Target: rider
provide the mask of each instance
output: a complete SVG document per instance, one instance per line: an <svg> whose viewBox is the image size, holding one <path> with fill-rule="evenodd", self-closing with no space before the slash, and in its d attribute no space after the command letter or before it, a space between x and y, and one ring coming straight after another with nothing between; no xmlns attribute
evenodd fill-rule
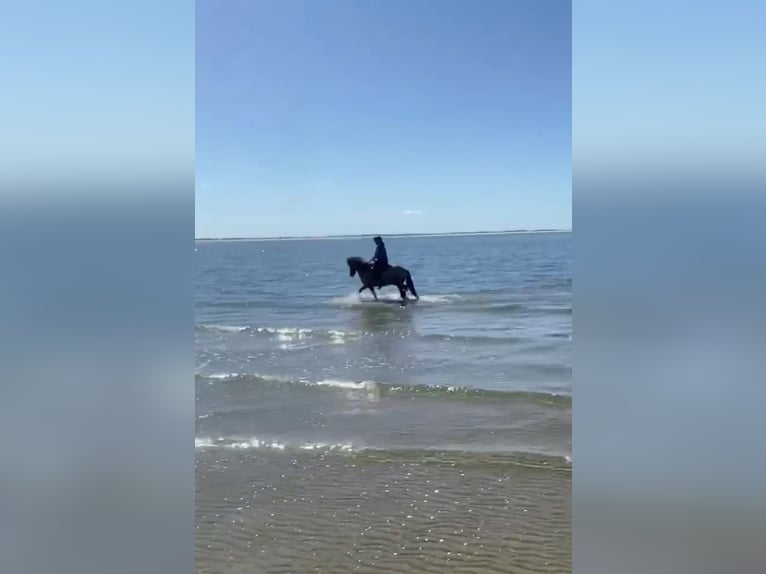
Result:
<svg viewBox="0 0 766 574"><path fill-rule="evenodd" d="M380 283L381 274L389 267L388 258L385 245L381 237L379 236L372 238L376 245L375 253L370 262L372 266L372 275L374 285L379 285Z"/></svg>

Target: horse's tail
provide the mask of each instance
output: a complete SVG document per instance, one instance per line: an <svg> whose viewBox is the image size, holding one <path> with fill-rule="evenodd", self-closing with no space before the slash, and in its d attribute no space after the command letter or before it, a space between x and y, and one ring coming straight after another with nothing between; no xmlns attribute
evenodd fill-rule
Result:
<svg viewBox="0 0 766 574"><path fill-rule="evenodd" d="M417 292L410 272L408 270L406 273L406 277L405 279L407 288L412 294L416 299L419 299L419 296Z"/></svg>

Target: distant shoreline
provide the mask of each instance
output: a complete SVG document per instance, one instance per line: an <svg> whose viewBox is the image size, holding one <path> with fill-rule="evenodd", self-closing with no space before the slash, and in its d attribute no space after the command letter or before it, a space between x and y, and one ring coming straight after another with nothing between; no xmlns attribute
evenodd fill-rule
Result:
<svg viewBox="0 0 766 574"><path fill-rule="evenodd" d="M571 229L533 229L531 230L523 229L521 230L491 231L459 232L425 233L397 234L383 234L387 238L418 238L441 237L480 236L513 235L532 234L555 233L571 233ZM325 240L371 239L376 234L363 234L361 235L339 235L317 236L295 236L273 237L242 237L220 238L195 238L195 241L205 242L222 241L238 241L243 242L250 241L254 242L263 241L292 241Z"/></svg>

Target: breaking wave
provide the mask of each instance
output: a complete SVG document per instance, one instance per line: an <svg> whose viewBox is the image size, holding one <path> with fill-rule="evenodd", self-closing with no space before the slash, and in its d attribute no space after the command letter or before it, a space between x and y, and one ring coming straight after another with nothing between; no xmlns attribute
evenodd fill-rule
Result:
<svg viewBox="0 0 766 574"><path fill-rule="evenodd" d="M512 464L544 470L556 470L571 471L572 457L523 452L482 452L443 448L381 448L361 446L350 443L284 441L254 437L233 437L195 437L195 450L274 451L296 454L301 452L318 454L322 456L333 453L351 455L356 461L381 462L395 460L399 462L410 460L416 461L420 464L446 464L459 465L482 464Z"/></svg>
<svg viewBox="0 0 766 574"><path fill-rule="evenodd" d="M209 375L196 375L197 383L215 384L223 382L227 384L248 384L274 388L278 387L297 392L307 392L338 391L357 392L378 398L387 396L448 398L465 399L512 400L538 403L561 408L571 408L572 400L571 395L565 394L525 391L505 391L484 389L466 386L434 386L418 384L400 385L370 381L350 381L331 379L312 381L304 378L288 379L267 375L239 373L221 373Z"/></svg>

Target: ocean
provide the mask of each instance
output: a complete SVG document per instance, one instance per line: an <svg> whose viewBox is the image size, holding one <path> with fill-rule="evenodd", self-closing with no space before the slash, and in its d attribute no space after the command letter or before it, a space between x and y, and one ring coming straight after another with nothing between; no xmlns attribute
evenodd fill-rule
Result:
<svg viewBox="0 0 766 574"><path fill-rule="evenodd" d="M421 300L400 307L395 287L384 288L377 303L368 292L358 296L359 280L349 276L346 257L371 257L375 245L369 240L197 241L196 246L196 556L198 572L302 573L307 572L571 572L571 367L572 324L571 233L386 238L390 262L410 269Z"/></svg>

